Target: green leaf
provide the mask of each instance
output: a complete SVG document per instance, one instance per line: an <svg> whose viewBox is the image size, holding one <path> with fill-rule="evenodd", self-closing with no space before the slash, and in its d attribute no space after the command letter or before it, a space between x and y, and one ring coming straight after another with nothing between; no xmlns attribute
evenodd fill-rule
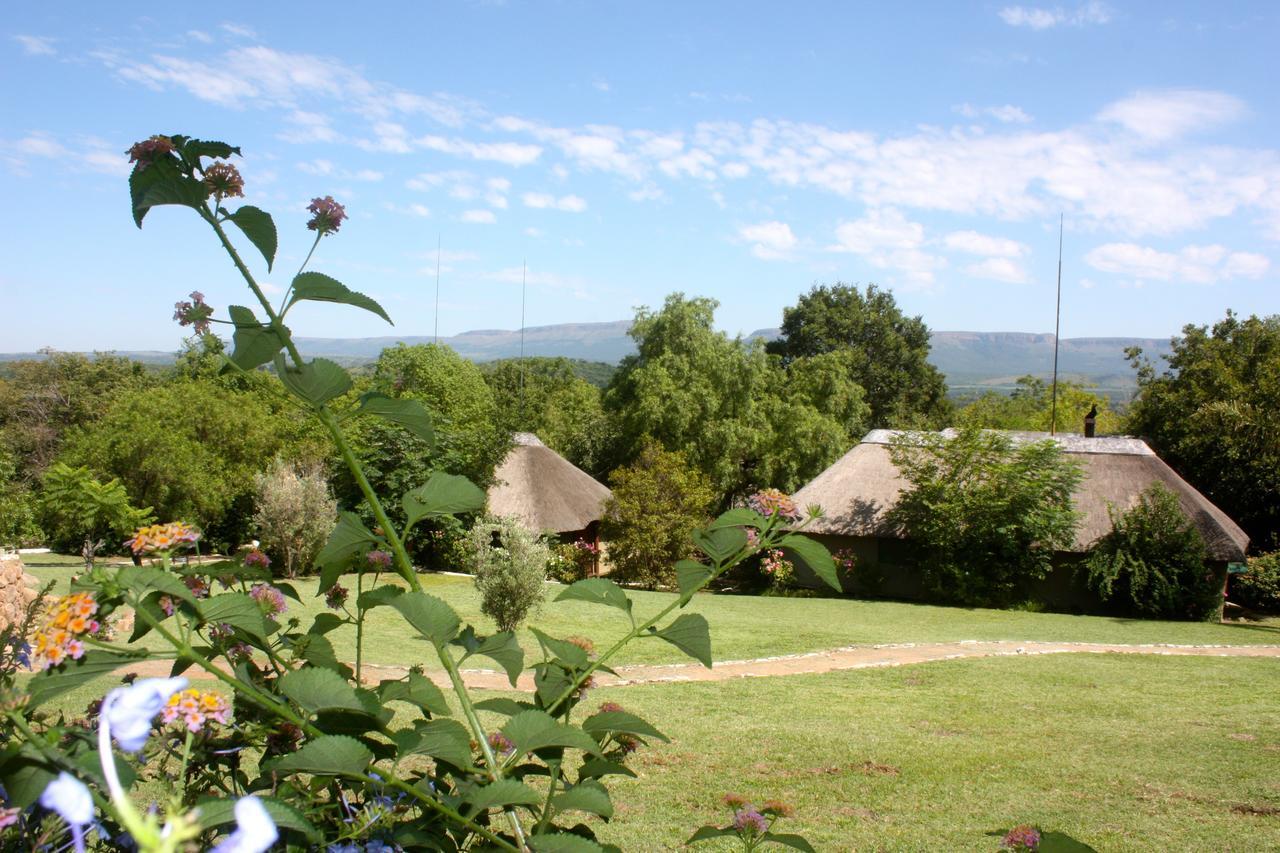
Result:
<svg viewBox="0 0 1280 853"><path fill-rule="evenodd" d="M530 627L530 631L534 634L549 657L553 658L573 669L585 669L589 662L589 657L585 649L572 643L554 638L537 628Z"/></svg>
<svg viewBox="0 0 1280 853"><path fill-rule="evenodd" d="M552 806L559 812L574 810L587 812L601 817L608 821L613 815L614 809L607 791L599 782L589 780L580 783L553 797Z"/></svg>
<svg viewBox="0 0 1280 853"><path fill-rule="evenodd" d="M560 723L543 711L531 710L515 715L502 727L502 731L521 754L551 747L574 748L596 755L600 755L600 748L596 741L580 729Z"/></svg>
<svg viewBox="0 0 1280 853"><path fill-rule="evenodd" d="M135 611L143 611L158 623L163 622L168 616L158 603L162 593L155 592L149 595L141 601L135 610L134 627L129 639L129 643L134 643L150 632L153 626L150 621L140 615Z"/></svg>
<svg viewBox="0 0 1280 853"><path fill-rule="evenodd" d="M4 758L0 762L0 784L3 784L7 797L7 805L25 809L36 803L47 786L58 774L58 769L53 766L35 749L28 744L23 744L16 750L7 750Z"/></svg>
<svg viewBox="0 0 1280 853"><path fill-rule="evenodd" d="M630 612L633 603L616 583L603 578L588 578L574 583L560 593L554 601L575 600L604 605Z"/></svg>
<svg viewBox="0 0 1280 853"><path fill-rule="evenodd" d="M258 602L244 593L224 593L200 602L199 609L203 620L210 624L224 623L241 630L261 640L265 640L269 632L266 618Z"/></svg>
<svg viewBox="0 0 1280 853"><path fill-rule="evenodd" d="M603 711L586 718L581 725L583 730L592 735L599 734L622 733L669 742L669 738L640 717L625 711Z"/></svg>
<svg viewBox="0 0 1280 853"><path fill-rule="evenodd" d="M258 794L257 797L277 827L296 831L305 835L309 842L319 845L322 840L322 835L306 818L302 813L291 805L280 800ZM208 829L231 824L235 822L234 812L235 798L205 798L198 801L200 827Z"/></svg>
<svg viewBox="0 0 1280 853"><path fill-rule="evenodd" d="M229 316L234 325L233 340L233 353L229 358L235 365L243 370L252 370L271 361L281 350L283 343L274 329L259 322L251 310L243 306L233 305L228 308Z"/></svg>
<svg viewBox="0 0 1280 853"><path fill-rule="evenodd" d="M1097 853L1092 847L1066 834L1054 830L1041 834L1041 842L1038 850L1044 853Z"/></svg>
<svg viewBox="0 0 1280 853"><path fill-rule="evenodd" d="M309 667L287 673L279 679L279 691L309 712L314 713L324 710L349 710L363 713L365 709L357 697L355 689L336 673L328 669Z"/></svg>
<svg viewBox="0 0 1280 853"><path fill-rule="evenodd" d="M338 522L315 560L315 564L322 568L318 594L324 594L333 586L346 568L351 558L377 543L378 539L363 523L358 516L349 511L340 511Z"/></svg>
<svg viewBox="0 0 1280 853"><path fill-rule="evenodd" d="M445 696L438 686L424 675L411 671L406 680L383 680L376 691L383 702L396 701L404 701L422 709L435 716L447 716L451 713Z"/></svg>
<svg viewBox="0 0 1280 853"><path fill-rule="evenodd" d="M298 301L304 300L330 302L352 305L374 313L393 325L389 316L377 302L365 295L351 290L333 278L317 272L303 272L296 276L292 283L293 293L285 311Z"/></svg>
<svg viewBox="0 0 1280 853"><path fill-rule="evenodd" d="M718 564L725 562L734 556L747 545L748 539L745 531L740 527L729 527L711 528L694 531L692 538L695 544L711 559Z"/></svg>
<svg viewBox="0 0 1280 853"><path fill-rule="evenodd" d="M227 218L237 226L262 254L267 263L268 271L271 270L277 249L277 229L270 214L254 206L244 204L235 213L229 214Z"/></svg>
<svg viewBox="0 0 1280 853"><path fill-rule="evenodd" d="M275 358L274 363L278 377L291 393L317 407L346 393L352 386L352 381L347 371L334 362L323 358L317 358L305 363L299 368L287 364L282 353L278 353Z"/></svg>
<svg viewBox="0 0 1280 853"><path fill-rule="evenodd" d="M816 853L813 848L806 839L797 834L767 832L762 836L763 840L808 853Z"/></svg>
<svg viewBox="0 0 1280 853"><path fill-rule="evenodd" d="M578 773L579 779L597 778L609 775L622 775L634 778L638 775L625 765L602 758L593 757L587 759L580 768Z"/></svg>
<svg viewBox="0 0 1280 853"><path fill-rule="evenodd" d="M357 608L365 610L390 605L393 599L404 594L406 590L402 587L392 584L385 584L371 590L361 593L357 600Z"/></svg>
<svg viewBox="0 0 1280 853"><path fill-rule="evenodd" d="M475 702L475 709L491 712L510 717L527 710L534 709L530 703L521 702L505 697L496 697Z"/></svg>
<svg viewBox="0 0 1280 853"><path fill-rule="evenodd" d="M419 721L412 730L402 730L394 733L393 738L397 745L401 759L409 755L424 754L447 762L459 768L466 768L472 764L472 754L470 734L462 724L453 719L438 719L427 722Z"/></svg>
<svg viewBox="0 0 1280 853"><path fill-rule="evenodd" d="M753 510L746 508L732 508L722 514L705 529L714 530L729 527L748 527L763 528L767 523L765 518Z"/></svg>
<svg viewBox="0 0 1280 853"><path fill-rule="evenodd" d="M733 836L737 835L737 831L731 827L722 828L708 825L699 828L684 844L692 844L700 841L723 837Z"/></svg>
<svg viewBox="0 0 1280 853"><path fill-rule="evenodd" d="M392 398L377 392L370 392L361 396L359 412L370 414L398 424L423 441L429 446L434 446L434 434L431 416L420 401L410 398Z"/></svg>
<svg viewBox="0 0 1280 853"><path fill-rule="evenodd" d="M605 853L605 849L595 842L581 836L565 833L556 833L547 835L540 835L529 839L530 848L537 853Z"/></svg>
<svg viewBox="0 0 1280 853"><path fill-rule="evenodd" d="M524 653L517 641L513 632L502 632L484 638L474 649L469 649L459 663L474 655L485 656L497 662L506 672L512 687L516 686L518 677L523 669Z"/></svg>
<svg viewBox="0 0 1280 853"><path fill-rule="evenodd" d="M437 472L430 476L427 483L408 492L401 499L407 517L406 530L424 518L476 511L484 508L487 497L485 492L465 477Z"/></svg>
<svg viewBox="0 0 1280 853"><path fill-rule="evenodd" d="M27 681L26 690L29 698L26 706L27 710L31 710L59 696L82 686L92 680L112 672L124 665L139 660L140 655L126 655L103 650L90 649L79 660L67 661L56 667L39 672Z"/></svg>
<svg viewBox="0 0 1280 853"><path fill-rule="evenodd" d="M304 744L299 750L264 764L264 768L283 773L301 772L322 775L335 775L360 776L373 760L373 754L362 744L353 738L339 735L326 735Z"/></svg>
<svg viewBox="0 0 1280 853"><path fill-rule="evenodd" d="M393 599L389 604L402 614L410 624L435 645L440 648L449 642L457 635L460 625L460 619L454 610L444 601L428 594L417 592L410 592Z"/></svg>
<svg viewBox="0 0 1280 853"><path fill-rule="evenodd" d="M466 802L471 805L479 812L490 808L514 805L539 805L542 801L542 796L535 790L514 779L505 778L486 786L473 789L466 797Z"/></svg>
<svg viewBox="0 0 1280 853"><path fill-rule="evenodd" d="M180 150L184 159L193 166L199 166L199 157L206 157L218 159L228 159L233 155L240 155L240 148L220 141L193 139L188 139L180 145ZM170 136L176 142L184 137L178 136Z"/></svg>
<svg viewBox="0 0 1280 853"><path fill-rule="evenodd" d="M331 632L346 624L346 620L344 618L332 613L320 613L315 616L311 628L307 630L309 634L321 636Z"/></svg>
<svg viewBox="0 0 1280 853"><path fill-rule="evenodd" d="M164 205L178 205L198 208L202 207L209 194L209 190L202 181L179 175L175 172L172 177L166 178L149 186L142 195L140 201L135 206L135 219L141 219L137 215L137 210L148 210L153 207ZM147 171L151 171L150 166Z"/></svg>
<svg viewBox="0 0 1280 853"><path fill-rule="evenodd" d="M675 565L677 584L683 601L687 602L694 594L711 576L714 570L710 566L690 560L680 560Z"/></svg>
<svg viewBox="0 0 1280 853"><path fill-rule="evenodd" d="M141 598L154 590L195 605L196 601L190 590L175 574L151 566L126 566L121 569L117 577L120 584Z"/></svg>
<svg viewBox="0 0 1280 853"><path fill-rule="evenodd" d="M653 635L662 638L709 668L713 666L709 627L705 618L700 614L685 613L665 628L654 631Z"/></svg>
<svg viewBox="0 0 1280 853"><path fill-rule="evenodd" d="M806 566L817 576L837 591L842 591L835 563L825 546L813 539L803 535L791 534L779 541L778 546L788 553L790 557Z"/></svg>
<svg viewBox="0 0 1280 853"><path fill-rule="evenodd" d="M301 658L314 666L323 668L335 673L345 681L353 678L353 672L351 668L337 658L335 649L331 641L320 633L307 633L298 641L302 647L300 653Z"/></svg>

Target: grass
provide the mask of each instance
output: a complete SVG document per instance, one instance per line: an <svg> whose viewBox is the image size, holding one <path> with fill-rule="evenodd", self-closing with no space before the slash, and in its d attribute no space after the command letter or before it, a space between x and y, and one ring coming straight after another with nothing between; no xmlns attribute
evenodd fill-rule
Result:
<svg viewBox="0 0 1280 853"><path fill-rule="evenodd" d="M866 644L941 642L965 640L1064 641L1119 643L1230 644L1280 644L1280 618L1254 623L1217 624L1157 621L827 598L784 598L701 594L688 608L705 615L711 626L715 660L737 660ZM586 635L602 650L624 633L630 623L614 609L576 602L549 603L530 622L554 636ZM365 661L376 664L421 664L436 668L426 642L407 641L403 622L388 607L371 611L365 626ZM430 574L421 577L426 591L445 600L483 633L493 630L492 622L480 612L478 597L469 578ZM42 581L54 580L63 592L71 575L83 569L80 559L53 555L28 555L23 557L30 573ZM618 665L687 662L680 651L655 638L634 642L615 661ZM290 602L289 615L299 616L307 626L311 616L325 609L313 578L295 581L303 603ZM650 616L672 600L670 593L632 591L638 617ZM330 635L341 659L354 660L354 629L344 628ZM525 650L537 649L537 641L524 629L518 638ZM355 578L349 575L341 581L354 591ZM384 576L382 583L400 582L395 576ZM560 590L554 585L549 587L549 600Z"/></svg>

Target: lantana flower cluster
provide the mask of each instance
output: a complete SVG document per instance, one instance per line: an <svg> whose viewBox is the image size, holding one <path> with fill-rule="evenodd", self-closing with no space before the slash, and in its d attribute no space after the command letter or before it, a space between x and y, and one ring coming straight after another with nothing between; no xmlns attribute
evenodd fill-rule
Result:
<svg viewBox="0 0 1280 853"><path fill-rule="evenodd" d="M231 197L243 197L244 180L234 165L220 161L214 163L204 170L204 183L206 188L219 199Z"/></svg>
<svg viewBox="0 0 1280 853"><path fill-rule="evenodd" d="M771 488L763 490L754 494L748 498L748 504L752 510L766 517L777 517L789 520L797 520L801 519L801 514L792 498L780 490Z"/></svg>
<svg viewBox="0 0 1280 853"><path fill-rule="evenodd" d="M194 688L190 688L172 695L161 712L162 721L166 724L174 724L185 725L188 731L198 733L203 730L207 722L211 721L226 725L230 719L230 708L226 698L213 691L204 691Z"/></svg>
<svg viewBox="0 0 1280 853"><path fill-rule="evenodd" d="M1016 853L1033 853L1038 850L1041 840L1041 833L1033 827L1028 825L1019 825L1010 830L1003 838L999 849Z"/></svg>
<svg viewBox="0 0 1280 853"><path fill-rule="evenodd" d="M347 217L344 206L335 201L332 196L326 196L322 198L314 198L307 208L313 215L307 224L308 229L317 231L321 236L337 232L341 224Z"/></svg>
<svg viewBox="0 0 1280 853"><path fill-rule="evenodd" d="M161 525L154 525L143 527L136 531L133 537L124 543L136 555L167 553L195 545L200 537L200 532L185 522L179 521Z"/></svg>
<svg viewBox="0 0 1280 853"><path fill-rule="evenodd" d="M168 137L161 135L154 135L148 139L134 144L126 152L129 156L129 162L138 164L136 168L138 172L142 172L154 161L175 151L172 140Z"/></svg>
<svg viewBox="0 0 1280 853"><path fill-rule="evenodd" d="M210 330L210 324L214 309L205 302L203 293L199 291L194 291L189 294L191 301L182 300L175 303L175 309L173 318L181 327L192 326L195 333L201 335L207 334Z"/></svg>
<svg viewBox="0 0 1280 853"><path fill-rule="evenodd" d="M84 656L85 648L82 637L95 634L101 629L101 623L93 617L98 613L98 604L91 593L81 592L61 597L51 612L47 621L35 634L35 663L41 668L48 669L59 665L68 659L77 660Z"/></svg>
<svg viewBox="0 0 1280 853"><path fill-rule="evenodd" d="M284 612L287 608L287 603L281 590L269 584L255 584L248 595L260 604L269 616L274 616Z"/></svg>

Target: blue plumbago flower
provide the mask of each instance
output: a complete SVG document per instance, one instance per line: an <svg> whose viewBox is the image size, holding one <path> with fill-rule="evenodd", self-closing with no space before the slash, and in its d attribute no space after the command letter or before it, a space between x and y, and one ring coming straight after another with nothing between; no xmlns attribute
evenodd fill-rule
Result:
<svg viewBox="0 0 1280 853"><path fill-rule="evenodd" d="M264 853L278 838L278 830L262 803L256 796L250 795L239 799L233 809L238 828L215 846L209 853Z"/></svg>
<svg viewBox="0 0 1280 853"><path fill-rule="evenodd" d="M84 827L93 822L94 808L92 796L88 788L80 781L65 771L47 785L39 800L41 806L58 814L68 825L72 833L74 845L77 853L85 853L84 835Z"/></svg>
<svg viewBox="0 0 1280 853"><path fill-rule="evenodd" d="M133 753L139 752L144 746L151 732L154 719L162 710L172 695L186 688L189 680L181 678L152 678L139 680L129 687L115 689L109 692L103 702L101 714L103 724L115 738L117 743L122 750Z"/></svg>
<svg viewBox="0 0 1280 853"><path fill-rule="evenodd" d="M362 853L362 847L358 844L351 841L346 843L337 843L329 845L326 849L327 853Z"/></svg>

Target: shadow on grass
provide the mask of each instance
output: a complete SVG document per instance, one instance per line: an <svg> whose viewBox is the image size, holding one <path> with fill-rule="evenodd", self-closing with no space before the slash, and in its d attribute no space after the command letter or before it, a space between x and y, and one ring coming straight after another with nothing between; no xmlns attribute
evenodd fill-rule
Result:
<svg viewBox="0 0 1280 853"><path fill-rule="evenodd" d="M1053 831L1040 832L1040 841L1038 847L1034 849L1039 853L1098 853L1094 848L1064 833ZM986 832L988 836L1003 839L1010 830Z"/></svg>

